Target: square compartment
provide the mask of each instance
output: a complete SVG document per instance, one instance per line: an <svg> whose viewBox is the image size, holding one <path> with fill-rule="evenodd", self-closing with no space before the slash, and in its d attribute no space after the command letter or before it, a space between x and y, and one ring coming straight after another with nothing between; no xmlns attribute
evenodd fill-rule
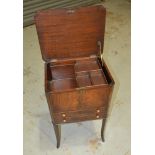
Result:
<svg viewBox="0 0 155 155"><path fill-rule="evenodd" d="M67 65L59 65L51 66L51 72L53 81L54 80L60 79L71 78L75 78L74 65L73 64L69 64Z"/></svg>
<svg viewBox="0 0 155 155"><path fill-rule="evenodd" d="M77 82L77 86L80 87L91 86L91 82L89 74L89 72L78 72L80 73L76 74L77 75L76 78Z"/></svg>
<svg viewBox="0 0 155 155"><path fill-rule="evenodd" d="M72 89L77 87L76 79L63 79L59 80L54 80L50 82L50 88L52 91L56 91L67 90Z"/></svg>
<svg viewBox="0 0 155 155"><path fill-rule="evenodd" d="M99 69L99 66L97 61L93 60L80 60L82 61L77 61L75 64L75 72L79 72L86 71L95 70Z"/></svg>

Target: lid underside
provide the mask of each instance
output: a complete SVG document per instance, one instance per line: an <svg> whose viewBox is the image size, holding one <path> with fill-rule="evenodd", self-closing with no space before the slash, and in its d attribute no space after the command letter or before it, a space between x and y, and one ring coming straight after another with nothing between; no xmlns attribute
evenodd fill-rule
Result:
<svg viewBox="0 0 155 155"><path fill-rule="evenodd" d="M87 57L93 55L97 55L99 51L98 41L102 42L101 43L102 50L103 50L103 46L105 26L105 14L106 12L104 7L102 6L94 6L92 7L88 7L78 8L73 10L65 9L59 9L40 11L36 14L35 19L36 26L38 34L40 46L42 54L43 60L48 61L52 59L64 59L82 57Z"/></svg>

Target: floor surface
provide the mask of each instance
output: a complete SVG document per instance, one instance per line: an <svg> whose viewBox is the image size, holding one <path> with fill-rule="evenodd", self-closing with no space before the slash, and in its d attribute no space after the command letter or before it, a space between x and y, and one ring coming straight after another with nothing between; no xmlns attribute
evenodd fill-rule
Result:
<svg viewBox="0 0 155 155"><path fill-rule="evenodd" d="M101 142L100 134L101 124L101 120L70 124L62 126L62 132L61 145L59 149L56 148L56 141L54 133L44 92L44 67L40 51L36 30L34 25L24 28L24 155L130 155L130 45L130 0L105 0L104 5L107 9L105 41L104 54L104 58L111 72L116 83L115 85L114 92L110 106L109 113L105 130L105 143Z"/></svg>

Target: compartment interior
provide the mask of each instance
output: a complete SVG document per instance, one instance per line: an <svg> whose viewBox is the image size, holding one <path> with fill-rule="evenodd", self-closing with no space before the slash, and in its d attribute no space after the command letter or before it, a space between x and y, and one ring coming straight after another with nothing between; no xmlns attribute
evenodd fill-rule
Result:
<svg viewBox="0 0 155 155"><path fill-rule="evenodd" d="M91 86L106 84L108 84L108 81L106 77L105 73L107 74L106 68L103 68L100 61L96 58L97 59L90 59L73 61L54 63L55 64L50 63L47 68L49 74L49 71L51 75L49 76L52 78L48 79L48 80L51 92L52 91L56 91L67 90L84 87Z"/></svg>

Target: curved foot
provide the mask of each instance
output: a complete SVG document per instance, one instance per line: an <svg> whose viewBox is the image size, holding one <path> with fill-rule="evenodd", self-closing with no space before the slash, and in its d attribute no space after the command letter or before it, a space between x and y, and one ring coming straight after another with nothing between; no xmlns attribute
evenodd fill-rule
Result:
<svg viewBox="0 0 155 155"><path fill-rule="evenodd" d="M102 133L101 136L102 142L105 142L104 135Z"/></svg>
<svg viewBox="0 0 155 155"><path fill-rule="evenodd" d="M57 148L61 147L60 146L60 143L57 142Z"/></svg>
<svg viewBox="0 0 155 155"><path fill-rule="evenodd" d="M102 121L101 134L101 138L103 142L105 141L104 136L104 134L105 122L107 120L103 119Z"/></svg>
<svg viewBox="0 0 155 155"><path fill-rule="evenodd" d="M52 123L54 124L53 125L56 137L57 141L57 148L61 147L60 146L61 132L61 126L57 124Z"/></svg>

